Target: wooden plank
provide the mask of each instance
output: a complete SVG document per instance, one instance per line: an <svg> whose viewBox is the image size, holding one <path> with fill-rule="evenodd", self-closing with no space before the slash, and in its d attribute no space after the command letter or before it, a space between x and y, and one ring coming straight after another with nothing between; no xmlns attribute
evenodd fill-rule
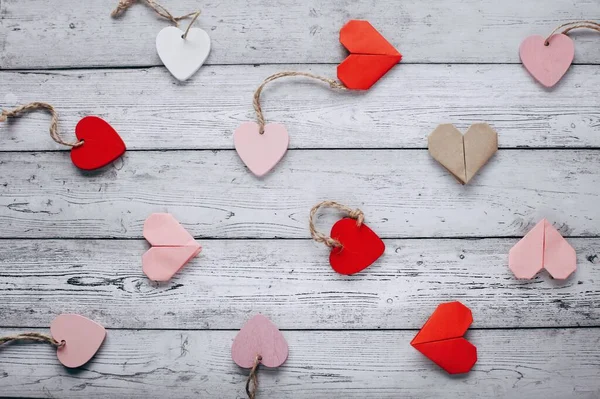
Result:
<svg viewBox="0 0 600 399"><path fill-rule="evenodd" d="M291 78L270 84L262 96L266 120L284 123L291 134L291 148L426 148L428 134L440 123L452 122L465 131L472 122L487 121L498 131L500 147L600 147L600 111L597 100L600 96L600 70L594 66L575 66L554 91L542 90L519 65L402 65L391 72L372 90L362 93L348 93L330 90L324 85L302 78ZM186 85L176 84L164 69L156 68L146 70L62 71L20 73L0 72L0 91L3 95L2 107L7 108L34 101L46 101L56 106L60 114L61 131L66 138L72 139L75 125L81 117L91 114L101 115L115 127L130 149L233 149L232 131L243 122L256 119L251 104L254 90L266 76L282 70L307 70L325 76L334 76L334 67L327 65L285 66L228 66L206 67ZM45 113L37 112L0 126L0 148L4 151L65 150L47 136L49 117ZM506 90L509 86L519 90Z"/></svg>
<svg viewBox="0 0 600 399"><path fill-rule="evenodd" d="M600 290L595 283L600 280L599 238L591 239L568 239L578 253L578 271L567 281L554 281L544 272L532 280L516 280L507 266L508 252L518 239L444 240L386 240L387 251L382 258L363 273L349 277L338 275L329 266L327 249L309 240L201 240L203 252L168 283L151 283L141 271L141 256L148 247L144 240L2 240L0 247L0 297L4 299L0 314L1 325L25 328L45 326L53 315L61 312L86 314L109 328L136 328L233 329L251 313L258 312L272 316L283 329L366 329L419 328L440 302L460 299L474 311L476 328L521 327L600 326Z"/></svg>
<svg viewBox="0 0 600 399"><path fill-rule="evenodd" d="M471 330L466 337L478 347L478 362L468 375L450 377L409 345L415 331L284 331L290 347L289 360L276 370L259 369L259 396L267 398L412 398L457 397L480 398L499 397L544 399L574 397L591 399L600 396L600 336L597 329L550 329L546 330ZM243 398L247 370L238 368L231 359L229 350L236 331L135 331L111 330L105 343L94 359L80 370L70 372L58 363L52 348L40 344L7 346L0 349L0 395L73 398L139 397L218 398ZM21 330L0 329L0 334L15 333Z"/></svg>
<svg viewBox="0 0 600 399"><path fill-rule="evenodd" d="M532 34L546 35L563 22L584 19L599 20L600 14L596 0L532 0L528 1L510 0L500 3L494 0L403 1L381 0L331 2L314 0L260 0L249 3L243 0L198 3L192 0L163 0L162 4L176 16L202 8L202 14L196 26L205 29L211 36L213 47L207 62L211 64L322 63L338 63L347 55L338 40L340 27L350 19L367 19L393 44L402 52L406 63L518 63L518 48L523 39ZM133 6L121 19L113 20L109 15L118 0L83 2L76 0L63 0L59 8L54 0L3 0L0 12L0 68L20 68L124 66L160 65L155 46L155 38L159 30L169 25L168 21L161 19L145 6ZM576 63L600 63L596 34L592 32L572 33L576 41Z"/></svg>
<svg viewBox="0 0 600 399"><path fill-rule="evenodd" d="M312 151L289 151L280 165L263 180L249 173L234 151L206 151L130 152L105 170L89 173L80 172L71 163L68 153L3 153L0 162L0 224L0 238L141 238L143 222L151 212L171 212L194 236L220 238L309 238L308 215L312 206L325 198L363 209L368 224L383 238L416 237L457 237L522 236L543 217L548 218L565 236L599 236L600 228L596 220L600 177L600 152L592 150L500 150L467 186L462 186L424 150ZM339 214L329 211L317 223L318 228L327 231Z"/></svg>

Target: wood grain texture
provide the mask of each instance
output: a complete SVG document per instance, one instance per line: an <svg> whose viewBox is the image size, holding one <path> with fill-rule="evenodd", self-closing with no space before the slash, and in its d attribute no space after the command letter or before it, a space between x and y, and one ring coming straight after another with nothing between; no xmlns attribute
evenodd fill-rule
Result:
<svg viewBox="0 0 600 399"><path fill-rule="evenodd" d="M500 147L600 147L600 69L595 66L573 66L555 90L543 90L520 65L400 65L387 74L384 79L368 92L335 92L325 85L303 78L289 78L269 84L261 98L267 120L285 124L291 136L290 148L427 148L427 135L440 123L453 123L464 132L473 122L486 121L498 131ZM111 123L121 135L129 149L233 149L233 131L243 122L255 119L251 103L254 90L268 75L285 70L309 71L324 76L335 77L335 67L330 65L277 65L260 67L242 66L203 67L188 83L177 83L165 69L51 71L45 72L0 72L0 107L7 108L34 101L45 101L57 107L60 118L60 131L68 140L74 136L74 127L84 115L98 115ZM65 150L48 137L49 116L38 111L0 125L0 151Z"/></svg>
<svg viewBox="0 0 600 399"><path fill-rule="evenodd" d="M415 331L283 331L290 346L290 355L285 365L273 370L261 368L259 372L259 398L423 398L530 398L534 399L597 398L600 394L600 353L597 348L600 343L598 329L582 329L514 330L479 330L467 332L467 337L478 347L478 362L468 375L450 377L409 345ZM0 348L0 395L21 397L100 398L112 397L245 398L244 385L248 370L238 368L231 359L230 350L236 331L137 331L109 330L105 343L94 359L80 370L70 371L59 365L52 348L42 345L14 345ZM0 334L15 333L21 330L0 329Z"/></svg>
<svg viewBox="0 0 600 399"><path fill-rule="evenodd" d="M600 238L590 239L568 239L578 254L578 270L566 281L553 280L544 271L532 280L516 280L508 268L508 251L519 239L444 240L386 240L386 253L375 263L363 272L354 276L341 276L330 268L327 248L309 240L202 240L203 252L167 283L152 283L141 271L141 256L149 247L144 240L0 240L0 296L3 300L0 316L3 325L24 328L45 326L59 312L85 314L109 328L128 328L235 329L253 313L260 312L277 321L278 327L288 329L393 329L419 328L440 302L460 300L471 308L475 315L474 328L519 327L600 326L600 290L595 282L600 281Z"/></svg>
<svg viewBox="0 0 600 399"><path fill-rule="evenodd" d="M202 14L196 26L205 29L211 37L213 46L207 64L319 63L339 63L347 54L338 41L339 30L349 19L368 19L404 56L404 62L435 63L518 63L518 48L524 38L533 34L547 35L557 26L567 21L586 19L600 20L600 11L596 0L533 0L527 1L511 0L499 3L495 0L408 0L399 2L393 0L341 1L331 2L315 0L259 0L251 2L240 0L199 2L192 0L163 0L163 5L177 16L202 8ZM155 46L157 31L170 24L143 6L134 6L119 19L111 19L109 14L119 1L115 0L84 2L77 0L62 0L59 8L54 0L3 0L1 9L0 68L22 68L124 66L160 65ZM600 63L596 32L572 32L576 42L575 63Z"/></svg>
<svg viewBox="0 0 600 399"><path fill-rule="evenodd" d="M208 151L130 152L105 170L89 173L80 172L71 163L68 153L4 153L0 162L0 207L1 237L141 238L143 221L153 212L171 212L195 237L232 238L309 238L308 215L313 205L327 198L364 211L368 225L379 235L386 238L417 237L451 237L522 236L542 218L546 216L564 236L599 236L600 228L596 220L600 180L600 152L592 150L554 150L550 151L500 150L467 186L462 186L424 150L314 151L290 150L280 164L263 180L248 173L235 151ZM317 220L317 228L327 232L340 214L330 211Z"/></svg>

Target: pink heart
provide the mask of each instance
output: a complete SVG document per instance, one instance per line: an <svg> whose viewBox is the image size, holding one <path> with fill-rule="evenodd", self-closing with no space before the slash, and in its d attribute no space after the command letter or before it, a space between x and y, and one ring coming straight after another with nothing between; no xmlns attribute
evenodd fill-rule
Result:
<svg viewBox="0 0 600 399"><path fill-rule="evenodd" d="M65 366L71 368L76 368L81 366L88 362L96 353L105 339L106 331L103 326L82 316L74 314L62 314L53 320L50 328L52 336L55 340L60 342L65 341L64 345L57 349L57 356L60 362Z"/></svg>
<svg viewBox="0 0 600 399"><path fill-rule="evenodd" d="M232 347L232 358L237 365L244 368L252 368L258 355L262 358L260 362L267 367L278 367L285 362L288 356L288 345L284 337L275 325L263 315L258 314L248 321L239 332L235 338Z"/></svg>
<svg viewBox="0 0 600 399"><path fill-rule="evenodd" d="M289 144L289 136L284 126L280 124L272 123L265 125L263 134L259 134L259 125L254 122L245 122L236 129L234 133L234 143L237 153L252 173L259 177L264 176L282 159L286 152Z"/></svg>
<svg viewBox="0 0 600 399"><path fill-rule="evenodd" d="M200 245L179 223L171 214L165 213L153 213L145 221L143 230L143 234L146 239L153 247L143 254L142 259L143 271L152 281L167 281L176 273L191 259L198 255L202 249Z"/></svg>
<svg viewBox="0 0 600 399"><path fill-rule="evenodd" d="M545 38L541 36L537 35L527 37L521 44L519 52L522 62L525 67L533 77L546 87L552 87L559 81L569 68L574 58L574 44L571 38L563 34L555 34L550 37L548 41L549 45L545 46Z"/></svg>

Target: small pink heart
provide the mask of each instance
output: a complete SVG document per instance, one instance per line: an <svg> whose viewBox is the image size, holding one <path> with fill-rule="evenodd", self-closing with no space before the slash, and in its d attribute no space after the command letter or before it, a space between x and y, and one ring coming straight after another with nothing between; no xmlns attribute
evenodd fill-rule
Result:
<svg viewBox="0 0 600 399"><path fill-rule="evenodd" d="M527 37L521 44L519 52L522 62L525 67L533 77L546 87L552 87L559 81L569 68L574 58L574 44L571 38L563 34L554 34L548 40L548 45L546 46L544 37L537 35Z"/></svg>
<svg viewBox="0 0 600 399"><path fill-rule="evenodd" d="M171 214L165 213L153 213L145 221L143 230L143 234L146 239L153 247L143 254L142 259L143 272L153 281L168 281L176 273L191 259L198 255L202 249L200 245L179 223Z"/></svg>
<svg viewBox="0 0 600 399"><path fill-rule="evenodd" d="M56 341L60 342L65 341L64 345L57 349L57 356L60 362L65 366L71 368L76 368L81 366L88 362L96 353L105 339L106 331L103 326L82 316L74 314L62 314L53 320L50 328L52 336Z"/></svg>
<svg viewBox="0 0 600 399"><path fill-rule="evenodd" d="M259 125L254 122L245 122L236 129L234 133L234 143L237 153L252 173L259 177L264 176L282 159L286 152L289 144L289 136L285 127L281 124L272 123L265 125L263 134L259 134Z"/></svg>
<svg viewBox="0 0 600 399"><path fill-rule="evenodd" d="M248 321L239 332L235 338L232 347L232 358L237 365L243 368L252 368L258 355L262 358L260 362L267 367L278 367L285 362L288 356L288 345L284 337L275 325L263 315L258 314Z"/></svg>

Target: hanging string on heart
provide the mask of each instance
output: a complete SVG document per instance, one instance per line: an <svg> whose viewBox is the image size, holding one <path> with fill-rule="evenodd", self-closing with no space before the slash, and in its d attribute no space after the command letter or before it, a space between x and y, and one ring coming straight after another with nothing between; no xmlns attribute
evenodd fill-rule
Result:
<svg viewBox="0 0 600 399"><path fill-rule="evenodd" d="M58 115L53 106L49 104L41 102L34 102L29 104L23 105L14 109L9 111L3 110L0 115L0 122L4 122L9 118L13 118L18 117L20 113L26 112L39 109L44 109L50 112L51 118L50 126L49 130L51 138L56 142L63 145L71 147L78 147L84 144L83 140L72 142L65 141L58 132Z"/></svg>
<svg viewBox="0 0 600 399"><path fill-rule="evenodd" d="M260 96L265 86L270 82L285 77L292 77L299 76L306 77L318 80L328 84L333 89L348 90L343 84L335 80L304 72L298 72L289 71L285 72L276 73L266 78L256 90L253 99L253 106L256 113L260 135L264 134L265 120L260 102Z"/></svg>
<svg viewBox="0 0 600 399"><path fill-rule="evenodd" d="M247 395L249 399L255 399L258 386L258 380L257 375L259 366L262 359L261 355L257 355L255 359L254 364L251 370L247 379L245 389Z"/></svg>
<svg viewBox="0 0 600 399"><path fill-rule="evenodd" d="M194 16L193 20L188 27L183 37L185 39L189 30L191 26L198 17L200 13L200 11L193 12L185 15L176 17L171 14L168 10L161 5L152 0L140 0L147 4L155 13L164 18L179 26L179 21L185 19L189 17ZM111 13L112 18L116 18L123 14L125 10L126 10L138 1L136 0L120 0L117 6Z"/></svg>
<svg viewBox="0 0 600 399"><path fill-rule="evenodd" d="M309 221L309 227L312 238L316 241L322 243L331 248L338 247L339 249L343 245L338 241L327 235L318 231L315 227L314 223L314 219L319 209L325 207L333 208L347 213L348 217L355 220L358 227L362 225L364 221L364 213L359 209L353 209L342 204L332 201L323 201L312 208L310 212Z"/></svg>
<svg viewBox="0 0 600 399"><path fill-rule="evenodd" d="M30 332L31 333L24 333L13 335L8 336L0 337L0 345L11 342L22 341L31 341L36 342L47 343L57 348L64 346L66 342L64 340L59 342L52 337L46 334Z"/></svg>
<svg viewBox="0 0 600 399"><path fill-rule="evenodd" d="M584 28L594 30L600 32L600 23L594 21L586 20L577 21L565 23L561 25L556 28L550 33L545 40L544 45L547 46L549 45L549 40L553 35L559 31L564 28L560 33L565 35L572 30L577 29Z"/></svg>

